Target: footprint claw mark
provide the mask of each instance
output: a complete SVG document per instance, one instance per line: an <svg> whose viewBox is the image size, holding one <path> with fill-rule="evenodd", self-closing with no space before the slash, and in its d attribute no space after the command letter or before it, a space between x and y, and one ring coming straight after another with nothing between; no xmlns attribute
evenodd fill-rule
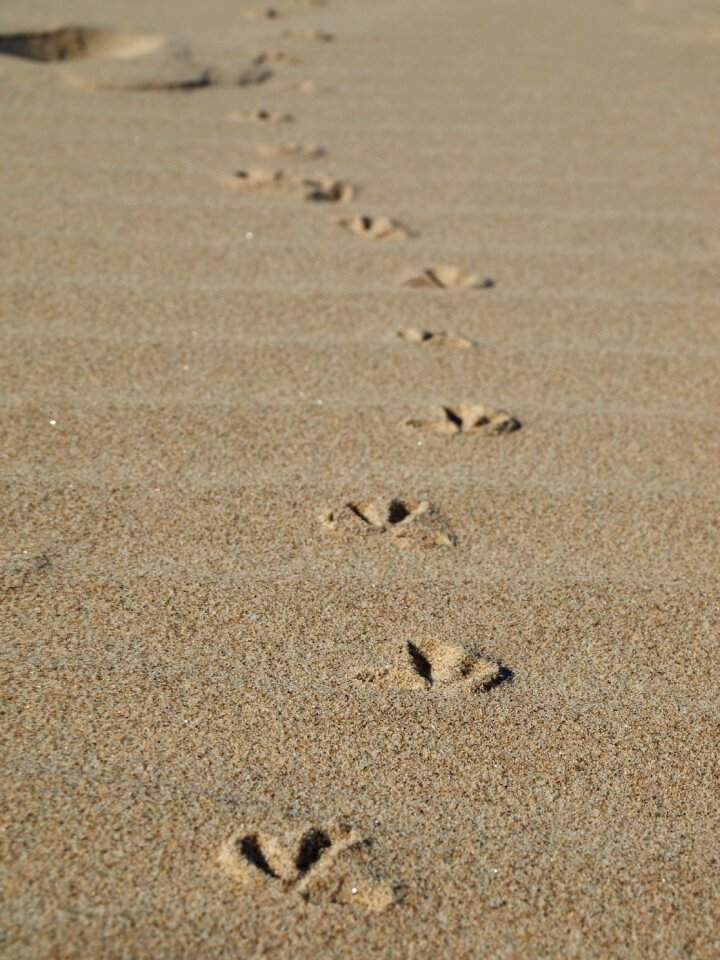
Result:
<svg viewBox="0 0 720 960"><path fill-rule="evenodd" d="M158 35L123 33L105 29L99 29L76 26L68 26L48 31L0 34L0 53L41 62L54 62L84 59L128 59L143 56L164 46L165 38Z"/></svg>
<svg viewBox="0 0 720 960"><path fill-rule="evenodd" d="M513 432L521 428L521 424L519 420L504 410L496 410L485 405L464 403L454 406L442 406L434 409L431 417L424 419L413 418L403 421L402 426L418 430L428 430L447 435L470 434L501 435Z"/></svg>
<svg viewBox="0 0 720 960"><path fill-rule="evenodd" d="M445 265L439 265L425 269L419 274L403 280L401 285L416 288L441 289L461 288L480 289L488 289L495 285L494 281L488 278L482 279L476 274L465 273L455 266Z"/></svg>
<svg viewBox="0 0 720 960"><path fill-rule="evenodd" d="M386 216L375 216L359 215L353 217L343 218L336 221L337 225L358 236L370 239L402 239L411 235L409 230L402 224Z"/></svg>
<svg viewBox="0 0 720 960"><path fill-rule="evenodd" d="M421 675L429 687L476 692L487 690L496 685L501 679L502 667L496 660L480 655L460 643L451 643L435 640L416 643L408 642L407 649L413 670ZM422 666L422 673L419 667L419 662Z"/></svg>
<svg viewBox="0 0 720 960"><path fill-rule="evenodd" d="M256 149L258 155L266 158L279 157L284 157L290 159L318 159L327 156L327 150L321 146L317 146L313 147L295 143L289 143L287 144L260 144Z"/></svg>
<svg viewBox="0 0 720 960"><path fill-rule="evenodd" d="M432 685L432 664L417 646L409 641L407 645L407 650L409 655L412 668L417 675L428 685Z"/></svg>
<svg viewBox="0 0 720 960"><path fill-rule="evenodd" d="M310 830L302 837L295 863L297 869L300 874L305 874L314 864L318 862L324 851L332 847L332 842L325 830L315 829Z"/></svg>
<svg viewBox="0 0 720 960"><path fill-rule="evenodd" d="M338 533L347 541L359 535L390 535L399 545L412 544L423 546L456 546L457 538L442 512L428 501L408 501L397 497L387 501L366 502L362 501L348 502L338 509L326 511L317 518L326 530Z"/></svg>
<svg viewBox="0 0 720 960"><path fill-rule="evenodd" d="M294 121L294 116L290 113L279 111L271 111L263 109L258 110L242 111L232 111L227 115L227 119L236 122L261 123L289 123Z"/></svg>
<svg viewBox="0 0 720 960"><path fill-rule="evenodd" d="M342 824L288 831L280 838L254 830L241 830L232 835L221 849L218 862L225 871L241 882L261 890L276 887L286 893L294 892L307 901L314 900L353 906L378 913L399 901L402 888L385 882L373 866L371 856L372 842L358 834L347 825Z"/></svg>
<svg viewBox="0 0 720 960"><path fill-rule="evenodd" d="M430 508L430 504L426 500L412 505L395 497L388 504L364 503L348 503L347 505L352 512L364 522L379 529L385 530L396 526L416 517L424 515Z"/></svg>
<svg viewBox="0 0 720 960"><path fill-rule="evenodd" d="M463 644L432 639L414 642L408 641L405 648L405 655L397 658L405 661L396 667L383 667L355 674L355 680L384 688L412 690L437 691L450 695L485 692L512 678L512 672L496 660L478 653Z"/></svg>
<svg viewBox="0 0 720 960"><path fill-rule="evenodd" d="M267 875L275 879L279 879L279 874L272 868L268 862L256 835L248 835L242 837L237 844L240 854L250 863Z"/></svg>
<svg viewBox="0 0 720 960"><path fill-rule="evenodd" d="M398 337L410 343L420 344L432 346L446 346L464 349L470 348L474 346L471 340L452 332L444 331L434 332L418 328L409 328L398 332Z"/></svg>
<svg viewBox="0 0 720 960"><path fill-rule="evenodd" d="M353 199L356 189L353 183L329 177L322 176L318 177L303 178L299 181L305 191L305 199L310 202L327 203L346 203Z"/></svg>

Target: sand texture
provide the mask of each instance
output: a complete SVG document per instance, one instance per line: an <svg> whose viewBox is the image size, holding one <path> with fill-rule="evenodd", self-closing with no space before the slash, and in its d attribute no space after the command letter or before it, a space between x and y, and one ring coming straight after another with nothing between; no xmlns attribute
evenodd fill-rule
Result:
<svg viewBox="0 0 720 960"><path fill-rule="evenodd" d="M714 0L281 0L270 6L247 0L6 0L0 5L2 472L0 571L4 689L1 950L3 960L88 958L506 960L720 957L720 684L718 627L720 416L720 4Z"/></svg>

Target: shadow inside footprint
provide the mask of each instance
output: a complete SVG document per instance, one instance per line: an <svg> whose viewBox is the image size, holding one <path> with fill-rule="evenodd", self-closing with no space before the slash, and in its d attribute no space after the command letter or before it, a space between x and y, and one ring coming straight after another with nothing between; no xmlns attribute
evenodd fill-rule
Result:
<svg viewBox="0 0 720 960"><path fill-rule="evenodd" d="M408 641L406 645L407 658L398 655L397 664L385 666L356 674L354 679L380 687L404 690L432 690L449 695L484 692L513 679L513 672L497 661L481 654L462 643L431 639L420 641Z"/></svg>
<svg viewBox="0 0 720 960"><path fill-rule="evenodd" d="M359 216L344 218L336 221L339 226L356 235L368 239L402 239L410 236L409 230L397 221L385 216L377 216L357 215Z"/></svg>
<svg viewBox="0 0 720 960"><path fill-rule="evenodd" d="M401 282L403 286L420 288L439 289L465 288L476 289L487 289L496 285L490 278L480 279L479 275L466 273L454 266L440 265L424 269L420 274L408 278Z"/></svg>
<svg viewBox="0 0 720 960"><path fill-rule="evenodd" d="M299 181L305 192L305 199L310 202L325 203L342 203L349 202L355 195L355 186L347 181L322 176L316 177L303 178Z"/></svg>
<svg viewBox="0 0 720 960"><path fill-rule="evenodd" d="M348 501L339 508L324 512L318 518L325 530L337 532L345 541L358 536L383 534L390 537L400 546L413 544L426 547L437 546L449 547L457 545L457 538L448 521L440 510L428 501L410 501L398 497L385 501Z"/></svg>
<svg viewBox="0 0 720 960"><path fill-rule="evenodd" d="M407 647L413 669L421 677L430 685L432 684L432 667L430 662L423 654L417 646L409 641Z"/></svg>
<svg viewBox="0 0 720 960"><path fill-rule="evenodd" d="M426 512L429 506L425 501L411 505L398 498L393 498L386 507L372 503L348 502L347 508L365 523L379 529L384 529L389 526L393 527L404 522L415 515L419 516Z"/></svg>
<svg viewBox="0 0 720 960"><path fill-rule="evenodd" d="M428 418L411 418L403 421L402 426L417 430L428 430L447 435L469 434L498 436L514 432L521 428L520 421L506 411L492 408L482 404L471 404L463 403L452 406L442 406L432 409Z"/></svg>
<svg viewBox="0 0 720 960"><path fill-rule="evenodd" d="M154 92L191 91L205 89L220 83L219 75L213 69L209 68L193 76L175 79L158 79L122 84L95 84L95 89L103 89L107 90L118 89L140 92Z"/></svg>
<svg viewBox="0 0 720 960"><path fill-rule="evenodd" d="M247 861L267 875L273 878L278 878L278 874L272 869L266 859L256 836L245 836L240 839L238 844L240 852Z"/></svg>
<svg viewBox="0 0 720 960"><path fill-rule="evenodd" d="M264 8L245 12L246 19L257 20L277 20L282 18L283 14L275 8Z"/></svg>
<svg viewBox="0 0 720 960"><path fill-rule="evenodd" d="M331 847L332 843L326 832L322 830L317 829L310 831L302 837L296 861L296 867L300 873L306 873L320 858L323 852Z"/></svg>
<svg viewBox="0 0 720 960"><path fill-rule="evenodd" d="M393 499L390 503L388 510L388 523L393 526L404 521L412 515L412 508L408 506L401 500L397 499Z"/></svg>
<svg viewBox="0 0 720 960"><path fill-rule="evenodd" d="M317 900L375 911L385 910L400 899L401 887L384 881L371 861L372 843L344 824L321 827L314 826L304 830L286 829L279 837L255 830L236 832L221 848L219 862L226 872L244 884L260 889L273 887L287 893L296 892L305 900Z"/></svg>
<svg viewBox="0 0 720 960"><path fill-rule="evenodd" d="M62 68L56 71L56 77L70 87L89 92L137 91L142 92L175 91L195 91L233 81L226 81L221 70L196 60L189 48L169 38L159 35L124 33L111 30L77 27L67 27L52 31L0 36L0 52L51 65L61 64Z"/></svg>
<svg viewBox="0 0 720 960"><path fill-rule="evenodd" d="M417 344L421 344L435 347L440 346L445 346L465 349L473 347L472 341L458 334L447 331L442 331L434 332L418 328L409 328L398 332L397 336L407 342Z"/></svg>
<svg viewBox="0 0 720 960"><path fill-rule="evenodd" d="M6 34L0 34L0 53L45 63L94 58L100 59L109 58L125 59L143 56L160 48L166 42L162 36L116 32L112 30L70 26L47 31Z"/></svg>

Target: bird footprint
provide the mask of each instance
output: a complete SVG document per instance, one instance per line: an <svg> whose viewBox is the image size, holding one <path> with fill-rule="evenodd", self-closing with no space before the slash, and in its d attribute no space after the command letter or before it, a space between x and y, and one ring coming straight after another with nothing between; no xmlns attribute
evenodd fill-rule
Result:
<svg viewBox="0 0 720 960"><path fill-rule="evenodd" d="M497 661L479 653L461 643L432 639L420 641L408 641L403 655L398 658L400 662L395 666L385 666L356 674L355 679L381 687L414 690L438 690L446 694L475 693L488 690L511 677L513 673Z"/></svg>
<svg viewBox="0 0 720 960"><path fill-rule="evenodd" d="M471 434L499 435L517 431L521 426L520 420L503 410L497 410L482 404L461 403L453 406L441 406L433 409L430 416L424 419L411 418L404 421L402 426L417 430L429 430L448 435Z"/></svg>
<svg viewBox="0 0 720 960"><path fill-rule="evenodd" d="M371 854L372 840L362 837L347 824L320 826L314 825L301 830L290 828L278 836L254 829L242 829L233 834L220 850L219 863L228 873L243 883L263 890L272 886L286 893L294 892L306 900L316 900L353 906L372 911L383 911L399 900L401 888L384 881L372 864Z"/></svg>
<svg viewBox="0 0 720 960"><path fill-rule="evenodd" d="M478 275L464 272L457 267L448 265L439 265L422 270L420 274L409 277L402 282L403 286L411 287L437 289L466 288L491 288L496 284L489 278L481 279Z"/></svg>
<svg viewBox="0 0 720 960"><path fill-rule="evenodd" d="M373 216L360 215L352 217L343 218L336 221L339 226L358 236L369 239L385 239L389 238L400 239L410 236L410 231L402 224L386 216Z"/></svg>
<svg viewBox="0 0 720 960"><path fill-rule="evenodd" d="M231 188L258 191L262 190L294 195L301 195L305 201L325 203L346 203L354 197L355 187L349 182L322 175L314 176L287 174L281 170L272 170L263 168L240 169L231 176L223 181Z"/></svg>
<svg viewBox="0 0 720 960"><path fill-rule="evenodd" d="M436 347L441 346L447 346L456 348L467 349L473 346L472 341L461 335L448 331L439 331L435 332L418 328L409 328L398 332L398 337L409 343L419 344Z"/></svg>
<svg viewBox="0 0 720 960"><path fill-rule="evenodd" d="M348 501L337 509L327 511L320 516L319 520L326 529L340 533L346 540L355 536L384 534L394 538L400 546L411 542L421 546L456 546L457 538L449 523L440 510L428 501L410 501L395 497L387 501Z"/></svg>

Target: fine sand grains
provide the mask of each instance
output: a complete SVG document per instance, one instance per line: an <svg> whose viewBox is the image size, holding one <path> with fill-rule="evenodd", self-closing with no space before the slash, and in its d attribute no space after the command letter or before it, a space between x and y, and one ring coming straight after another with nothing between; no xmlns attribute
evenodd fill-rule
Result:
<svg viewBox="0 0 720 960"><path fill-rule="evenodd" d="M0 12L0 77L5 93L1 232L7 272L0 298L4 367L2 542L0 556L6 701L3 944L8 957L470 958L715 958L720 912L717 878L717 500L717 292L716 23L702 0L475 3L470 0L303 0L93 5L92 22L40 0L30 8L12 0Z"/></svg>

